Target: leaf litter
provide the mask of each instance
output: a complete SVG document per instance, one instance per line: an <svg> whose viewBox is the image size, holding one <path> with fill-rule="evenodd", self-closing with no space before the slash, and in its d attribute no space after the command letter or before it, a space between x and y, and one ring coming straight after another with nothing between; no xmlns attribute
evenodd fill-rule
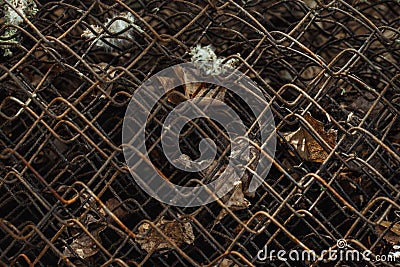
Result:
<svg viewBox="0 0 400 267"><path fill-rule="evenodd" d="M395 245L400 243L400 224L398 223L393 224L392 222L388 221L382 221L374 227L379 236L383 235L384 232L390 227L390 229L384 234L383 239L392 245Z"/></svg>
<svg viewBox="0 0 400 267"><path fill-rule="evenodd" d="M180 222L176 220L167 220L162 218L156 223L155 227L168 237L167 241L157 230L152 228L150 224L146 222L142 223L138 228L138 233L135 239L136 243L138 243L142 249L150 253L151 253L157 250L163 250L174 249L174 246L170 243L172 242L178 247L182 246L184 243L189 244L193 244L195 238L191 224L188 222Z"/></svg>
<svg viewBox="0 0 400 267"><path fill-rule="evenodd" d="M284 137L287 142L293 146L296 151L303 160L314 162L321 163L328 157L328 153L325 150L320 144L308 131L305 127L301 126L296 131L284 134ZM324 124L320 121L312 117L308 111L304 116L304 118L318 134L329 146L329 147L333 148L336 146L337 132L336 130L331 129L326 132L324 129Z"/></svg>
<svg viewBox="0 0 400 267"><path fill-rule="evenodd" d="M90 210L80 220L82 224L86 229L90 229L90 235L87 234L80 226L75 224L68 228L73 238L72 242L68 246L64 246L63 256L67 257L77 257L84 259L91 257L98 253L100 249L97 245L95 239L101 243L100 233L107 228L106 222L112 222L112 217L107 215L105 211L99 206L93 197L86 193L82 193L80 200L85 210ZM105 203L106 207L113 212L116 217L121 218L125 217L128 213L121 206L119 201L115 198L110 198ZM106 218L105 222L100 216L95 216L91 213L92 211Z"/></svg>

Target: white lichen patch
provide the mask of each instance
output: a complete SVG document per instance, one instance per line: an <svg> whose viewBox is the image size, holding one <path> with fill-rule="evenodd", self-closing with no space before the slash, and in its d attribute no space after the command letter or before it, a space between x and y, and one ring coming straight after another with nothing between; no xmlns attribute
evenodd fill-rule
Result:
<svg viewBox="0 0 400 267"><path fill-rule="evenodd" d="M38 12L37 7L34 1L30 0L12 0L8 2L13 6L5 5L5 16L6 22L11 24L18 25L23 22L23 17L20 16L28 17L33 16Z"/></svg>
<svg viewBox="0 0 400 267"><path fill-rule="evenodd" d="M226 57L218 57L213 49L210 45L202 47L201 45L196 45L190 49L191 61L196 67L198 69L205 72L208 75L217 75L225 73L227 67L234 68L238 63L238 58L232 58L226 61ZM240 56L240 54L237 55Z"/></svg>
<svg viewBox="0 0 400 267"><path fill-rule="evenodd" d="M129 13L124 12L117 15L111 18L108 18L102 26L98 25L91 25L91 27L84 30L81 37L88 39L94 39L92 41L94 46L112 50L115 46L121 48L126 46L130 41L133 37L133 29L135 29L141 33L145 32L135 23L135 19L133 15Z"/></svg>
<svg viewBox="0 0 400 267"><path fill-rule="evenodd" d="M4 5L5 17L5 23L10 24L17 26L24 22L24 17L28 18L34 16L38 10L36 5L33 0L10 0L9 3L11 5ZM0 38L7 39L11 37L17 33L17 29L12 27L6 28L5 34ZM9 45L0 45L4 50L4 56L8 56L12 54ZM16 37L12 38L6 42L17 43Z"/></svg>

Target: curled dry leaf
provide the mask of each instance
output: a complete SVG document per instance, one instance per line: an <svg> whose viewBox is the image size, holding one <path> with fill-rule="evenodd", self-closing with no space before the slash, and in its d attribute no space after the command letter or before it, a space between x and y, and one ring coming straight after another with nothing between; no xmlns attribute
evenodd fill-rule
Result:
<svg viewBox="0 0 400 267"><path fill-rule="evenodd" d="M113 88L113 83L109 82L116 77L117 71L115 68L104 62L100 62L100 63L95 64L94 63L92 67L96 74L97 74L103 79L104 83L103 82L98 85L99 86L105 91L108 96L111 92ZM94 96L95 96L100 92L96 92L99 90L94 90L93 95ZM102 99L106 98L106 95L102 94L101 94L100 98Z"/></svg>
<svg viewBox="0 0 400 267"><path fill-rule="evenodd" d="M169 92L167 94L167 100L171 103L177 105L187 100L187 97L179 91L175 87L176 81L175 79L180 79L177 73L177 77L157 77L157 79L159 83L164 90ZM172 90L168 91L168 89L172 89ZM171 88L175 88L175 89L173 89Z"/></svg>
<svg viewBox="0 0 400 267"><path fill-rule="evenodd" d="M179 166L183 166L186 168L192 168L193 164L194 161L187 155L185 154L181 154L179 158L173 160L173 162ZM213 161L212 159L207 159L201 161L195 162L196 166L197 166L203 169L204 168L206 169L201 172L201 173L205 175L207 171L208 169L209 171L209 166L214 166Z"/></svg>
<svg viewBox="0 0 400 267"><path fill-rule="evenodd" d="M174 84L176 84L176 78L183 84L184 94L179 94L177 90L173 90L169 91L168 96L168 101L174 104L180 104L188 99L192 99L198 97L206 97L211 98L222 101L225 99L226 88L210 89L207 88L205 83L190 82L195 80L194 75L188 71L177 67L175 70L174 77L159 77L157 78L160 84L165 90L168 89L174 88Z"/></svg>
<svg viewBox="0 0 400 267"><path fill-rule="evenodd" d="M87 193L85 192L81 194L80 199L81 203L83 203L83 208L86 209L98 209L97 206L97 204L94 198Z"/></svg>
<svg viewBox="0 0 400 267"><path fill-rule="evenodd" d="M221 101L223 101L225 97L226 92L226 88L210 89L207 88L205 83L197 83L189 82L193 80L194 80L193 75L184 69L182 72L183 76L184 87L185 95L188 99L192 99L198 97L206 97L215 99Z"/></svg>
<svg viewBox="0 0 400 267"><path fill-rule="evenodd" d="M382 238L392 245L395 245L400 243L400 224L396 223L396 225L389 221L381 221L380 223L375 226L375 229L378 234L381 235L390 227L390 228L385 234Z"/></svg>
<svg viewBox="0 0 400 267"><path fill-rule="evenodd" d="M107 82L112 80L116 76L117 72L117 68L116 70L112 65L111 67L108 63L102 62L100 62L93 66L94 71L107 81Z"/></svg>
<svg viewBox="0 0 400 267"><path fill-rule="evenodd" d="M175 248L170 242L176 243L174 244L179 247L184 243L191 244L194 242L195 237L193 233L193 228L189 222L179 222L175 220L166 220L162 218L156 225L156 228L169 238L166 240L156 229L152 229L151 225L149 223L145 223L141 224L138 228L138 234L135 239L135 240L141 247L143 249L150 253L156 250L173 249Z"/></svg>
<svg viewBox="0 0 400 267"><path fill-rule="evenodd" d="M207 88L205 83L186 83L184 86L185 90L185 94L186 98L191 99L198 97L205 98L215 99L220 101L223 102L226 92L226 88L223 88L219 87L218 89L212 88L211 89Z"/></svg>
<svg viewBox="0 0 400 267"><path fill-rule="evenodd" d="M321 163L327 158L328 154L319 143L307 130L307 129L301 126L299 129L294 132L284 134L284 139L292 145L303 160ZM308 111L304 116L304 118L313 128L324 141L332 148L336 146L337 131L331 129L327 132L324 130L323 123L313 118Z"/></svg>
<svg viewBox="0 0 400 267"><path fill-rule="evenodd" d="M109 219L107 214L103 208L97 203L95 199L88 194L89 193L83 192L80 198L80 199L83 204L83 208L86 209L93 211L102 215L106 217ZM107 208L112 212L113 212L115 216L121 219L122 218L129 214L128 213L121 205L121 204L115 197L109 199L104 203ZM87 216L91 216L89 213Z"/></svg>
<svg viewBox="0 0 400 267"><path fill-rule="evenodd" d="M70 234L74 237L72 242L67 246L64 247L63 255L67 257L76 257L76 255L83 259L90 257L96 254L99 250L99 248L94 240L94 239L101 240L99 234L106 229L107 226L101 223L102 219L89 213L85 213L79 220L86 229L90 229L90 236L85 232L83 230L79 225L75 224L70 227L68 227ZM94 198L89 195L89 194L85 192L80 196L80 200L83 205L84 209L105 215L104 210L100 208Z"/></svg>
<svg viewBox="0 0 400 267"><path fill-rule="evenodd" d="M97 226L101 231L105 229L105 226L99 224L100 220L100 219L94 217L92 214L88 213L80 218L80 222L87 228L92 228ZM68 227L69 233L70 233L72 237L79 237L80 234L84 233L84 232L80 226L76 224L71 225L73 226Z"/></svg>
<svg viewBox="0 0 400 267"><path fill-rule="evenodd" d="M238 210L247 208L250 206L250 202L244 197L244 195L242 187L242 182L238 182L235 186L232 193L228 200L225 204L233 210Z"/></svg>
<svg viewBox="0 0 400 267"><path fill-rule="evenodd" d="M245 209L250 206L250 202L244 196L254 197L254 192L249 192L250 177L248 171L245 170L241 176L237 175L240 180L228 179L219 179L219 178L223 172L225 177L233 177L236 171L234 167L228 165L228 166L220 168L211 181L216 181L215 186L215 192L225 192L229 191L221 200L229 209L233 211ZM231 153L231 157L236 159L240 165L244 166L248 165L250 161L254 159L254 161L250 164L249 168L254 170L256 168L259 155L258 150L252 145L247 142L245 138L239 138L236 146L233 147ZM203 177L207 177L218 166L218 161L214 160L213 161L205 160L198 163L205 169L199 172ZM189 168L192 163L190 157L184 154L173 162ZM224 208L216 218L214 225L218 224L228 213ZM247 154L245 148L249 146L248 152Z"/></svg>
<svg viewBox="0 0 400 267"><path fill-rule="evenodd" d="M76 255L83 259L90 257L96 254L99 250L93 238L101 241L99 234L108 227L102 223L101 217L97 218L90 213L86 213L80 220L83 226L87 229L92 229L90 232L91 236L85 233L82 228L75 224L69 228L71 233L74 238L70 245L64 247L63 255L67 257L76 257ZM107 217L107 220L112 220L106 213L88 193L85 192L81 194L80 200L83 204L83 208ZM119 218L126 216L127 212L120 206L120 202L114 198L110 198L105 203L108 209L110 210Z"/></svg>
<svg viewBox="0 0 400 267"><path fill-rule="evenodd" d="M99 251L99 249L95 242L91 237L84 233L78 237L74 239L72 243L68 246L65 246L63 253L64 257L75 257L75 254L79 256L80 258L84 259L94 255Z"/></svg>
<svg viewBox="0 0 400 267"><path fill-rule="evenodd" d="M238 144L235 149L232 150L231 155L232 153L232 158L239 156L239 159L243 165L243 166L248 165L249 168L254 171L256 169L259 162L260 157L260 153L256 147L246 141L246 139L239 139ZM250 193L249 188L251 181L251 176L250 174L246 169L241 178L242 184L242 189L244 194L249 197L253 197L255 196L255 192L251 192ZM243 152L246 147L250 148L249 149L249 153L248 154L244 153ZM258 143L260 143L256 140L252 140L253 142Z"/></svg>
<svg viewBox="0 0 400 267"><path fill-rule="evenodd" d="M321 73L323 69L319 66L317 66L311 65L313 66L309 66L306 68L304 70L301 74L301 77L306 80L310 81L316 77Z"/></svg>
<svg viewBox="0 0 400 267"><path fill-rule="evenodd" d="M219 178L222 172L228 177L233 176L239 167L246 168L243 166L247 166L252 170L256 170L260 154L256 147L248 143L245 138L239 138L236 146L232 147L230 159L235 158L237 162L235 167L229 165L225 168L222 166L216 174L214 180ZM225 204L228 199L230 195L234 192L233 188L240 182L242 190L245 196L254 197L255 193L253 192L249 192L249 187L251 180L251 176L249 172L245 169L241 176L237 175L237 177L241 180L237 181L233 179L222 179L222 181L216 184L216 190L223 192L230 188L232 188L231 192L227 194L227 198L225 197L221 199ZM206 170L209 172L215 169L219 162L215 161ZM248 148L248 152L247 154L245 148ZM257 142L256 139L252 141ZM209 173L203 174L205 175Z"/></svg>
<svg viewBox="0 0 400 267"><path fill-rule="evenodd" d="M221 199L227 207L228 208L233 211L245 209L249 207L250 206L250 202L246 199L243 192L242 184L241 180L235 184L235 186L231 192L230 192L225 196ZM214 225L218 224L228 213L226 209L222 209L218 216L217 217L214 223ZM226 200L224 202L224 199L228 199Z"/></svg>

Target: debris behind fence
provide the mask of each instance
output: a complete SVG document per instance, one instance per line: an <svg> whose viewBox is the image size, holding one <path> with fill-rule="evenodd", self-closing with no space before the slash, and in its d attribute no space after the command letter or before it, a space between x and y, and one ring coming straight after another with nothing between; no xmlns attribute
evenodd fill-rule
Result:
<svg viewBox="0 0 400 267"><path fill-rule="evenodd" d="M349 247L359 251L370 250L373 255L389 255L400 242L400 64L400 2L395 0L381 1L308 0L272 1L32 1L0 1L0 159L0 264L4 266L26 266L31 263L38 266L200 266L249 266L253 265L284 266L278 258L259 259L256 254L266 246L270 250L313 250L318 253L338 246L337 240L345 239ZM277 129L277 151L269 174L253 196L237 189L231 198L196 208L182 208L165 205L148 196L134 181L124 161L121 142L121 129L126 108L133 93L150 76L167 67L189 61L195 52L209 45L210 57L232 64L258 84L269 101ZM193 176L173 168L162 154L160 134L163 119L173 106L195 93L187 88L178 88L174 99L162 100L146 130L149 153L154 164L170 181L191 184L195 180L206 180L223 168L228 156L221 153L213 169ZM206 135L226 146L222 129L210 126L206 120L197 119L188 127L182 141L182 149L193 158L198 154L198 141ZM247 124L252 138L257 144L258 129L247 106L228 92L219 91L217 95L229 103ZM322 261L317 259L292 263L297 266L319 265ZM337 265L359 266L360 262L348 261ZM207 94L207 85L199 85L200 94ZM376 262L373 264L394 266L393 262Z"/></svg>

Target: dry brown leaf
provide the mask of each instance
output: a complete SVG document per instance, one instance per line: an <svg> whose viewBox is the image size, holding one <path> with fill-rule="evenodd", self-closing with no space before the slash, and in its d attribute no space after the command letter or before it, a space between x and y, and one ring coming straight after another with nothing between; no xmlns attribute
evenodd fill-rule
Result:
<svg viewBox="0 0 400 267"><path fill-rule="evenodd" d="M187 98L180 92L176 89L171 89L173 90L168 91L167 95L167 99L169 102L174 104L177 105L187 100ZM174 88L175 83L173 79L177 79L177 77L170 77L158 76L157 79L161 86L164 91L166 91L169 89Z"/></svg>
<svg viewBox="0 0 400 267"><path fill-rule="evenodd" d="M96 254L100 250L93 239L94 238L95 238L101 242L99 234L107 228L107 226L101 223L101 219L94 217L91 213L86 213L80 220L84 227L88 228L86 229L95 228L89 232L93 237L92 238L83 231L82 228L77 225L73 225L72 227L69 227L71 235L75 237L69 247L65 246L64 249L63 255L67 257L75 257L74 253L83 259L90 257ZM91 197L88 193L84 192L80 197L80 199L83 204L83 208L87 210L98 212L104 216L108 216L107 215L103 208L99 207L99 206L93 197ZM128 213L120 206L120 202L114 198L109 198L105 203L108 209L109 209L119 218L123 217ZM106 219L110 219L109 217Z"/></svg>
<svg viewBox="0 0 400 267"><path fill-rule="evenodd" d="M174 163L178 165L184 166L186 168L191 168L193 165L193 161L189 156L185 154L181 154L179 158L173 160ZM202 161L196 162L196 166L198 166L201 168L205 168L206 166L210 166L211 162L212 164L212 159L207 159Z"/></svg>
<svg viewBox="0 0 400 267"><path fill-rule="evenodd" d="M327 158L328 154L321 146L316 139L315 139L305 128L301 127L294 132L284 134L285 140L291 144L295 148L297 152L303 160L321 163ZM313 118L308 111L304 116L304 118L314 129L323 140L332 148L336 145L337 131L331 129L327 132L324 130L323 123Z"/></svg>
<svg viewBox="0 0 400 267"><path fill-rule="evenodd" d="M75 257L75 253L78 256L83 259L93 256L100 250L93 238L100 240L99 233L105 229L105 226L101 225L94 229L91 233L91 237L87 234L79 227L71 228L71 232L75 237L70 245L64 247L63 255L67 257ZM90 223L92 225L100 221L90 214L87 214L81 221L83 225L88 229Z"/></svg>
<svg viewBox="0 0 400 267"><path fill-rule="evenodd" d="M175 220L166 220L162 218L156 225L157 229L159 230L169 238L167 241L157 230L153 229L149 223L145 223L141 224L138 228L138 234L135 239L135 240L141 247L143 249L150 253L156 250L171 249L175 249L169 241L173 242L176 246L180 247L183 243L192 244L195 238L191 224L187 222L182 223Z"/></svg>
<svg viewBox="0 0 400 267"><path fill-rule="evenodd" d="M222 199L222 200L227 207L232 211L240 210L248 208L250 206L250 202L246 199L243 192L242 184L241 180L235 184L235 186L232 190L232 191L227 194L228 198L227 201L224 201L225 195ZM214 225L218 224L228 213L226 209L222 209L218 216L217 217L214 223Z"/></svg>
<svg viewBox="0 0 400 267"><path fill-rule="evenodd" d="M76 224L68 227L69 232L72 236L74 238L70 245L64 247L63 255L67 257L75 257L75 254L84 259L93 256L100 250L93 239L94 238L100 240L99 234L106 229L107 226L101 223L101 218L97 218L92 214L86 212L81 216L79 220L83 226L87 229L91 229L90 231L91 237L83 231L82 227ZM86 210L102 213L102 209L99 209L98 205L94 198L90 196L86 191L80 195L80 200L83 205L83 208Z"/></svg>
<svg viewBox="0 0 400 267"><path fill-rule="evenodd" d="M257 167L259 156L259 152L256 147L246 142L246 139L239 138L239 140L236 146L232 147L230 158L235 158L240 161L239 165L245 166L249 164L248 168L254 171ZM225 197L221 199L225 204L228 199L233 192L234 185L238 182L233 179L223 179L216 184L216 190L222 192L232 191L227 194L228 198ZM245 196L251 197L255 197L255 192L249 192L249 187L252 179L250 173L245 169L240 179L242 191ZM221 172L224 173L225 177L229 177L233 176L237 171L235 167L229 165L225 168L220 168L215 177L218 178L221 174ZM206 170L208 171L203 174L205 175L213 171L218 164L218 161L214 161ZM248 154L243 150L248 146ZM252 141L257 142L256 139Z"/></svg>
<svg viewBox="0 0 400 267"><path fill-rule="evenodd" d="M89 195L88 193L84 192L80 197L80 201L84 204L82 208L97 212L106 217L108 216L104 209L101 207L99 205L94 198ZM112 212L114 213L114 215L120 219L127 215L128 213L127 211L123 209L120 202L115 198L110 198L105 202L105 206Z"/></svg>
<svg viewBox="0 0 400 267"><path fill-rule="evenodd" d="M192 99L198 97L206 97L216 99L222 101L225 99L226 88L219 88L217 92L213 89L207 90L206 83L190 82L196 79L192 74L187 71L180 68L174 68L175 73L174 77L156 77L164 90L174 88L174 84L176 84L176 78L180 81L184 90L184 94L181 94L178 90L174 89L168 92L168 101L176 105L181 103L189 99Z"/></svg>
<svg viewBox="0 0 400 267"><path fill-rule="evenodd" d="M124 217L128 214L128 212L122 208L121 203L115 198L109 198L105 203L106 207L111 211L115 214L114 215L120 219Z"/></svg>
<svg viewBox="0 0 400 267"><path fill-rule="evenodd" d="M93 66L94 71L107 81L111 81L115 76L117 72L117 69L115 69L107 63L103 62L100 62Z"/></svg>
<svg viewBox="0 0 400 267"><path fill-rule="evenodd" d="M168 100L169 102L174 104L177 105L187 100L187 98L180 92L176 90L171 90L168 94Z"/></svg>
<svg viewBox="0 0 400 267"><path fill-rule="evenodd" d="M92 214L88 213L86 215L82 216L81 215L80 221L84 227L89 228L89 224L91 228L94 226L98 226L98 230L96 231L100 232L105 229L105 226L97 224L100 222L100 219L94 217ZM73 237L77 237L84 232L80 226L76 224L72 225L73 226L68 227L69 232Z"/></svg>
<svg viewBox="0 0 400 267"><path fill-rule="evenodd" d="M86 192L83 192L80 197L80 200L83 205L83 208L86 209L98 209L97 206L97 204L95 200L91 195Z"/></svg>
<svg viewBox="0 0 400 267"><path fill-rule="evenodd" d="M99 249L95 242L91 237L84 233L77 238L73 240L73 241L69 246L64 248L63 255L66 257L75 257L74 253L80 257L80 258L84 259L94 255L99 251Z"/></svg>
<svg viewBox="0 0 400 267"><path fill-rule="evenodd" d="M107 63L103 62L99 62L101 63L93 64L93 68L94 72L98 74L106 83L100 83L99 86L100 86L105 90L108 95L110 94L113 88L113 84L111 83L107 83L109 82L116 76L117 72L117 70L115 69ZM98 93L96 89L93 93L94 97ZM106 95L102 94L100 98L106 98Z"/></svg>
<svg viewBox="0 0 400 267"><path fill-rule="evenodd" d="M235 186L233 190L233 192L229 199L225 204L226 205L232 209L230 210L239 210L247 208L250 206L250 202L245 198L242 188L242 182L238 182Z"/></svg>
<svg viewBox="0 0 400 267"><path fill-rule="evenodd" d="M191 99L198 97L207 97L216 99L222 101L224 100L226 91L226 88L220 88L217 93L216 91L215 93L215 89L208 90L205 83L203 83L189 82L195 80L192 74L185 70L177 68L176 70L176 74L178 78L180 78L184 85L185 86L183 86L186 98Z"/></svg>
<svg viewBox="0 0 400 267"><path fill-rule="evenodd" d="M394 245L400 243L400 224L396 223L397 224L392 225L392 222L388 221L381 221L380 223L375 226L375 228L376 232L380 235L382 235L385 230L391 226L391 228L386 233L383 237L383 239L387 241L389 244Z"/></svg>

